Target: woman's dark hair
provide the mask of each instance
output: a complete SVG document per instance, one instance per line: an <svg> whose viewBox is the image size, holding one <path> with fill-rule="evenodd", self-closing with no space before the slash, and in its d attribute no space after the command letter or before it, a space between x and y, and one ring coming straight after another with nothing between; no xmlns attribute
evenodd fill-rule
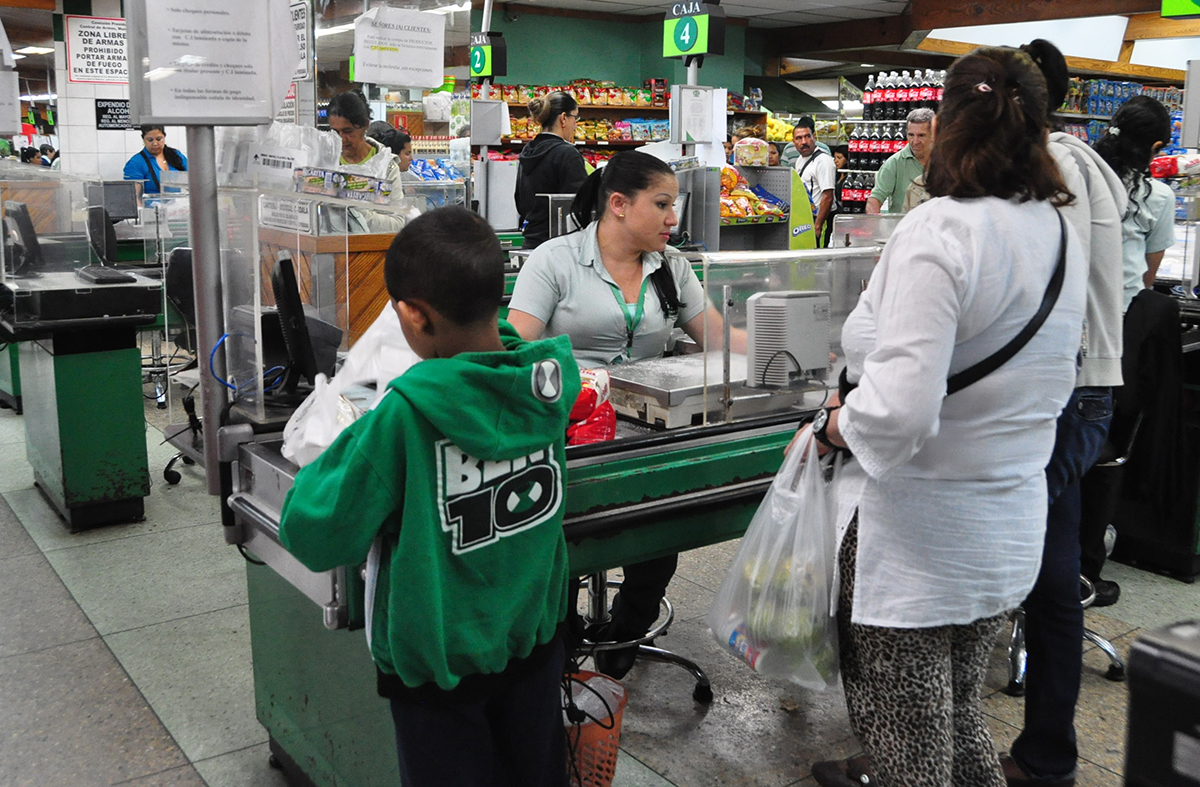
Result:
<svg viewBox="0 0 1200 787"><path fill-rule="evenodd" d="M1131 198L1130 209L1136 211L1136 200L1139 195L1148 195L1150 191L1149 176L1149 167L1155 143L1169 144L1171 137L1171 125L1169 113L1161 103L1147 96L1135 96L1122 105L1115 113L1110 121L1107 132L1095 145L1095 150L1126 184Z"/></svg>
<svg viewBox="0 0 1200 787"><path fill-rule="evenodd" d="M26 146L21 149L20 154L20 158L23 163L30 163L40 156L38 149L31 146Z"/></svg>
<svg viewBox="0 0 1200 787"><path fill-rule="evenodd" d="M625 151L614 156L605 166L594 171L579 189L572 204L571 213L580 229L595 221L604 217L609 197L616 192L632 200L641 192L649 189L657 178L666 177L675 178L675 172L662 159L637 151ZM678 298L678 288L672 276L669 263L664 262L650 277L655 287L664 315L673 316L678 314L680 307L685 306Z"/></svg>
<svg viewBox="0 0 1200 787"><path fill-rule="evenodd" d="M1052 43L1044 39L1035 39L1019 48L1028 55L1041 72L1046 82L1047 92L1047 113L1053 113L1061 107L1069 89L1069 72L1065 58L1059 49Z"/></svg>
<svg viewBox="0 0 1200 787"><path fill-rule="evenodd" d="M370 109L363 95L358 91L346 91L332 97L327 108L327 116L340 116L357 128L367 128L371 121L371 114Z"/></svg>
<svg viewBox="0 0 1200 787"><path fill-rule="evenodd" d="M186 166L179 151L169 146L164 143L163 154L169 167L178 171L186 171ZM141 126L139 130L143 141L148 133L156 130L162 133L165 137L166 133L164 125L151 124Z"/></svg>
<svg viewBox="0 0 1200 787"><path fill-rule="evenodd" d="M1047 92L1045 79L1027 54L1012 48L980 48L954 62L947 73L944 97L937 115L937 132L925 179L929 195L968 198L992 196L1004 199L1048 200L1057 207L1073 200L1046 145Z"/></svg>
<svg viewBox="0 0 1200 787"><path fill-rule="evenodd" d="M388 148L396 155L400 155L404 147L411 143L411 137L405 132L395 128L383 121L372 121L367 130L367 135Z"/></svg>
<svg viewBox="0 0 1200 787"><path fill-rule="evenodd" d="M543 97L536 97L528 102L529 113L546 132L553 127L559 116L576 111L578 107L576 100L569 94L559 91L549 93Z"/></svg>

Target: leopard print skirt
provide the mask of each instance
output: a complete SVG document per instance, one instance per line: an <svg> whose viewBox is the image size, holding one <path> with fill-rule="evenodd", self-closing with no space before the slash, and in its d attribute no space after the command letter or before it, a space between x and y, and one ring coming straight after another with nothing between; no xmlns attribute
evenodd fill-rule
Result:
<svg viewBox="0 0 1200 787"><path fill-rule="evenodd" d="M841 668L851 726L873 762L880 787L1005 787L1005 780L982 712L980 694L993 646L1008 617L1004 614L961 625L916 629L897 629L851 623L857 541L857 519L845 534L838 556L841 580L838 605Z"/></svg>

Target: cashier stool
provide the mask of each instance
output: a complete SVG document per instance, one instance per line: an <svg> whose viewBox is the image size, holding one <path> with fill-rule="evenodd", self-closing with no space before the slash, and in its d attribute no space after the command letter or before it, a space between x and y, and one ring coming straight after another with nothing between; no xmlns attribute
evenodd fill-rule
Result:
<svg viewBox="0 0 1200 787"><path fill-rule="evenodd" d="M665 617L640 638L622 641L608 641L594 642L585 638L581 648L584 653L615 650L634 645L638 646L637 659L677 665L689 672L696 681L692 696L695 701L704 704L711 703L713 696L710 680L704 671L693 661L677 654L650 644L655 638L666 634L674 618L674 611L671 602L664 596L660 603ZM608 609L608 589L619 589L621 581L608 579L606 571L601 570L579 580L579 586L587 588L588 598L587 612L583 619L586 630L591 630L610 621Z"/></svg>
<svg viewBox="0 0 1200 787"><path fill-rule="evenodd" d="M1012 627L1009 649L1009 682L1004 691L1011 696L1023 696L1025 692L1026 655L1025 640L1025 612L1019 608L1012 613ZM1103 447L1099 460L1092 470L1122 467L1128 461L1144 415L1139 411L1131 424L1123 449L1118 449L1108 440ZM1107 679L1117 682L1125 681L1126 675L1125 665L1111 643L1090 629L1085 628L1083 636L1108 656L1110 665L1105 675ZM1081 584L1086 593L1081 602L1082 608L1087 609L1095 600L1095 589L1091 580L1081 575Z"/></svg>

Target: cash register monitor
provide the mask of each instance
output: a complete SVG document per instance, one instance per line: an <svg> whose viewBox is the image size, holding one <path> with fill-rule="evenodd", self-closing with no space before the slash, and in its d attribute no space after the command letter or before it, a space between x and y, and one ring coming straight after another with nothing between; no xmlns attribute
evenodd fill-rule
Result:
<svg viewBox="0 0 1200 787"><path fill-rule="evenodd" d="M101 265L108 265L117 261L117 239L110 216L105 207L97 205L92 205L87 208L87 233L90 247L98 259Z"/></svg>
<svg viewBox="0 0 1200 787"><path fill-rule="evenodd" d="M12 264L10 270L15 275L37 275L36 269L42 267L43 260L38 239L26 204L18 201L4 201L5 253L11 253Z"/></svg>
<svg viewBox="0 0 1200 787"><path fill-rule="evenodd" d="M302 376L311 385L315 385L317 372L332 377L336 364L337 350L341 342L342 330L306 313L302 300L293 260L287 252L281 252L274 266L271 281L282 338L288 361L283 383L280 387L284 394L294 394ZM271 349L264 347L264 357Z"/></svg>
<svg viewBox="0 0 1200 787"><path fill-rule="evenodd" d="M678 223L671 229L671 233L668 242L672 245L678 245L682 242L687 231L687 209L690 197L690 193L681 191L677 196L674 202L674 209Z"/></svg>
<svg viewBox="0 0 1200 787"><path fill-rule="evenodd" d="M105 181L100 184L88 184L87 189L88 206L100 206L105 209L111 222L116 222L128 219L137 219L139 215L139 181Z"/></svg>

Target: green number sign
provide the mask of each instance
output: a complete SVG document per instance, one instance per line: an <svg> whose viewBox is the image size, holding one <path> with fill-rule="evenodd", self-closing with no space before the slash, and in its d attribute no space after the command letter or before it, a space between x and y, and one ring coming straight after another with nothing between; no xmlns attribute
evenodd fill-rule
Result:
<svg viewBox="0 0 1200 787"><path fill-rule="evenodd" d="M1200 3L1195 0L1162 0L1162 7L1161 16L1165 18L1189 18L1200 17Z"/></svg>
<svg viewBox="0 0 1200 787"><path fill-rule="evenodd" d="M492 46L472 46L470 52L470 69L472 77L492 76Z"/></svg>
<svg viewBox="0 0 1200 787"><path fill-rule="evenodd" d="M676 21L674 33L674 43L676 48L683 52L687 52L693 48L697 42L698 38L698 25L695 17L685 17Z"/></svg>

